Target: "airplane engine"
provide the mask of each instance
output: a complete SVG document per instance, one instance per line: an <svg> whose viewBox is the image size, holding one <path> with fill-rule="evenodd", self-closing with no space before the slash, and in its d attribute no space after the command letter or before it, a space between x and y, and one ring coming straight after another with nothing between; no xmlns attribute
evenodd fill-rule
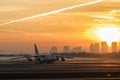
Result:
<svg viewBox="0 0 120 80"><path fill-rule="evenodd" d="M45 60L41 57L36 59L38 60L37 61L41 62Z"/></svg>
<svg viewBox="0 0 120 80"><path fill-rule="evenodd" d="M26 57L29 62L33 61L32 60L32 58L30 57Z"/></svg>
<svg viewBox="0 0 120 80"><path fill-rule="evenodd" d="M57 60L59 60L59 57L56 57Z"/></svg>
<svg viewBox="0 0 120 80"><path fill-rule="evenodd" d="M64 57L60 57L61 59L61 61L65 61L65 58Z"/></svg>
<svg viewBox="0 0 120 80"><path fill-rule="evenodd" d="M42 64L44 61L45 60L41 57L37 58L36 57L36 62L37 60L36 64Z"/></svg>
<svg viewBox="0 0 120 80"><path fill-rule="evenodd" d="M57 60L65 61L65 58L60 56L57 56Z"/></svg>

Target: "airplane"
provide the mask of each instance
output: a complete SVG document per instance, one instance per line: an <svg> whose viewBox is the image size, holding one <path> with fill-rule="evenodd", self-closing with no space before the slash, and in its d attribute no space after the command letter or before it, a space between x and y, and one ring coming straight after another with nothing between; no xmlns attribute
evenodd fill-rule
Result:
<svg viewBox="0 0 120 80"><path fill-rule="evenodd" d="M61 56L58 56L54 54L40 54L39 52L36 44L34 44L35 54L32 56L24 56L21 58L26 58L30 63L33 59L34 58L36 62L36 64L48 63L52 63L59 60L61 61L65 61L65 58Z"/></svg>

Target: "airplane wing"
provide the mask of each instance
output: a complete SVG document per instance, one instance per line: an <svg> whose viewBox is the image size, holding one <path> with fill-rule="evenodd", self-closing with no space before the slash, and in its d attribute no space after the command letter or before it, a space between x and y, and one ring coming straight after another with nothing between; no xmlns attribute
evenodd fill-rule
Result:
<svg viewBox="0 0 120 80"><path fill-rule="evenodd" d="M11 60L20 59L25 58L29 61L32 61L32 57L34 56L18 56L10 59Z"/></svg>

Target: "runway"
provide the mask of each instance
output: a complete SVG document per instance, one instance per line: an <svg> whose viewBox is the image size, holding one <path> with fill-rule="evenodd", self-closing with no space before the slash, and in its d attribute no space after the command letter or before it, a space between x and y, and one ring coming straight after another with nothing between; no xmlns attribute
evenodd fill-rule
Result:
<svg viewBox="0 0 120 80"><path fill-rule="evenodd" d="M27 79L31 80L37 79L50 80L48 79L54 80L52 79L59 80L68 80L72 79L85 80L120 80L120 64L118 59L118 61L114 60L107 60L107 62L105 62L106 60L88 60L83 61L85 60L79 61L81 60L68 60L64 62L59 62L59 61L52 64L36 64L33 62L21 61L7 62L3 64L0 64L0 79L7 79L5 78L14 79ZM80 63L83 62L85 63ZM117 62L114 62L115 61Z"/></svg>
<svg viewBox="0 0 120 80"><path fill-rule="evenodd" d="M111 65L107 64L93 64L89 63L91 64L68 64L64 65L58 64L49 64L37 65L33 64L35 65L28 64L24 65L18 64L6 65L8 64L0 65L1 66L0 71L0 79L7 79L5 78L14 79L43 79L69 79L73 78L75 79L77 78L86 80L90 79L95 80L93 79L100 78L106 80L110 79L119 80L120 78L120 64L109 64Z"/></svg>

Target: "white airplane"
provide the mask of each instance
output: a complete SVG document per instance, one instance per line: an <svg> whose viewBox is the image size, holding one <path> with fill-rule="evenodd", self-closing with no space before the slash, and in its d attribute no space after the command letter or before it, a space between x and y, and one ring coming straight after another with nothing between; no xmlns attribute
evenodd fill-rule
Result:
<svg viewBox="0 0 120 80"><path fill-rule="evenodd" d="M36 44L34 44L35 54L36 55L30 56L24 56L20 58L26 58L30 63L34 58L36 62L36 64L48 63L52 63L59 60L64 61L65 61L65 58L61 56L58 56L54 54L40 54L39 52Z"/></svg>

